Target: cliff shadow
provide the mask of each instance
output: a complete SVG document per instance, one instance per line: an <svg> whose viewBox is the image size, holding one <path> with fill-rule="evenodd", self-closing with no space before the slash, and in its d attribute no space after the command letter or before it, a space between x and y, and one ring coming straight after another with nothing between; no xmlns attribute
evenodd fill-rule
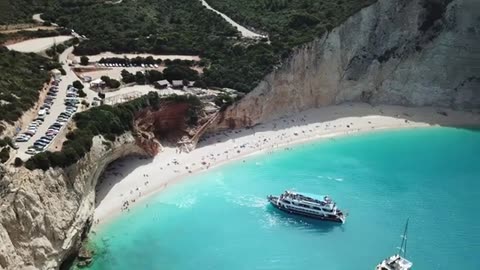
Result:
<svg viewBox="0 0 480 270"><path fill-rule="evenodd" d="M114 186L121 182L124 178L135 170L140 167L148 164L152 162L154 158L151 158L134 155L118 159L112 162L107 165L102 173L99 178L97 184L95 188L96 193L95 200L95 207L99 207L98 206Z"/></svg>
<svg viewBox="0 0 480 270"><path fill-rule="evenodd" d="M320 124L341 118L356 117L370 117L381 116L395 118L404 124L400 127L408 128L409 124L413 122L422 123L433 126L439 126L452 127L466 129L478 129L480 126L480 113L476 111L469 112L450 109L446 108L428 107L410 107L390 105L373 105L365 103L342 103L342 104L311 109L298 112L270 120L268 119L263 122L250 127L218 131L206 133L199 141L197 148L217 143L222 143L229 140L234 140L241 137L258 133L275 130L279 131L294 127L301 127L306 126L304 132L308 132L307 125L316 124ZM355 122L352 118L352 122L348 122L343 127L332 124L329 128L340 128L354 131L359 128L355 126ZM375 129L374 118L372 118L372 129Z"/></svg>

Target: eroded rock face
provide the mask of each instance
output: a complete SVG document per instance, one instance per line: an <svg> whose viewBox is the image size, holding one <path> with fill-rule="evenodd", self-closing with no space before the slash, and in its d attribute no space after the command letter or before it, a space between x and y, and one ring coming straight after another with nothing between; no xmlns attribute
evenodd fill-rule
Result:
<svg viewBox="0 0 480 270"><path fill-rule="evenodd" d="M51 169L46 172L40 170L30 171L25 168L8 168L0 173L0 269L57 269L65 258L77 250L81 240L81 236L91 220L95 206L95 188L98 178L106 166L112 161L127 155L148 155L145 151L136 144L134 136L128 133L116 139L114 143L106 142L100 137L95 137L91 151L81 160L77 164L65 169Z"/></svg>
<svg viewBox="0 0 480 270"><path fill-rule="evenodd" d="M467 110L480 107L480 23L479 17L480 2L475 0L379 0L377 3L365 8L329 33L298 49L280 67L270 74L250 93L239 102L227 109L220 119L218 128L250 126L271 119L310 108L352 101L368 102L374 104L388 104L414 106L436 106Z"/></svg>

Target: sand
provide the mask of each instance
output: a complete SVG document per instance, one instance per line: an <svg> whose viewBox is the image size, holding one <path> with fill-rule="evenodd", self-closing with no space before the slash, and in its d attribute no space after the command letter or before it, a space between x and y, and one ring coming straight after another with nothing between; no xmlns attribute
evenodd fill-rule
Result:
<svg viewBox="0 0 480 270"><path fill-rule="evenodd" d="M97 225L102 224L124 211L148 196L164 189L192 173L207 170L229 161L241 159L254 154L288 150L290 145L303 142L372 131L386 129L415 128L435 126L480 126L480 114L432 108L410 108L398 106L381 106L373 107L368 104L347 104L316 109L301 112L293 116L283 118L259 125L254 128L222 132L214 135L205 136L196 149L189 153L180 153L177 148L165 148L162 152L152 159L128 158L115 163L105 172L102 183L97 186L97 206L95 212L95 218Z"/></svg>
<svg viewBox="0 0 480 270"><path fill-rule="evenodd" d="M45 50L49 48L54 45L54 43L60 44L68 40L73 38L73 36L54 36L56 37L37 38L24 41L10 45L6 47L11 50L15 50L21 52L40 52Z"/></svg>

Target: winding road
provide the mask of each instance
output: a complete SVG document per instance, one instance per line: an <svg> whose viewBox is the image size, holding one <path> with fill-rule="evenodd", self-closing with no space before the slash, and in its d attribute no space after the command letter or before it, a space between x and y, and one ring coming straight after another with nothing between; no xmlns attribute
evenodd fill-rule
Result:
<svg viewBox="0 0 480 270"><path fill-rule="evenodd" d="M231 18L220 12L211 7L205 0L200 0L202 3L202 5L223 17L226 21L236 28L242 35L243 37L248 38L260 39L263 38L268 38L268 36L263 35L255 33L251 31L239 24L232 20Z"/></svg>

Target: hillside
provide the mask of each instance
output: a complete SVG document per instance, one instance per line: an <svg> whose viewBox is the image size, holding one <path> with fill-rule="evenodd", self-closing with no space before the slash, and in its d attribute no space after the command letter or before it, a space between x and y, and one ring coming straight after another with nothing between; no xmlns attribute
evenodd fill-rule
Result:
<svg viewBox="0 0 480 270"><path fill-rule="evenodd" d="M34 13L41 12L45 7L47 5L55 0L0 0L0 25L10 24L17 23L23 23L31 21L32 16Z"/></svg>
<svg viewBox="0 0 480 270"><path fill-rule="evenodd" d="M75 50L75 54L96 54L103 51L124 52L147 52L159 54L197 54L204 58L209 64L202 78L209 86L228 87L245 92L251 91L280 61L282 57L286 57L293 47L322 34L325 30L325 25L335 26L359 9L372 1L348 1L346 5L341 5L342 12L332 17L324 17L316 27L304 27L305 20L300 16L297 25L290 24L287 32L300 33L292 37L295 42L288 42L276 37L285 33L281 31L271 31L274 37L272 44L265 40L261 41L242 40L239 33L219 15L206 9L200 1L190 0L169 1L165 0L124 0L121 4L113 5L86 0L80 1L60 0L57 4L44 13L43 18L73 29L80 34L87 36L89 40L82 43ZM251 5L240 6L235 3L240 13L248 13ZM297 12L294 6L287 6L288 14ZM224 5L233 1L225 0ZM275 12L269 16L274 17ZM340 2L345 0L333 1Z"/></svg>
<svg viewBox="0 0 480 270"><path fill-rule="evenodd" d="M209 0L208 3L213 7L243 25L249 26L268 33L273 45L279 50L285 50L312 40L314 38L338 25L360 9L375 2L377 0L299 0L295 1L281 0Z"/></svg>
<svg viewBox="0 0 480 270"><path fill-rule="evenodd" d="M43 57L33 54L26 54L8 50L4 47L0 47L0 121L5 121L11 123L17 120L24 112L32 107L38 99L40 90L44 82L48 81L48 70L58 65ZM0 132L3 129L0 125Z"/></svg>

